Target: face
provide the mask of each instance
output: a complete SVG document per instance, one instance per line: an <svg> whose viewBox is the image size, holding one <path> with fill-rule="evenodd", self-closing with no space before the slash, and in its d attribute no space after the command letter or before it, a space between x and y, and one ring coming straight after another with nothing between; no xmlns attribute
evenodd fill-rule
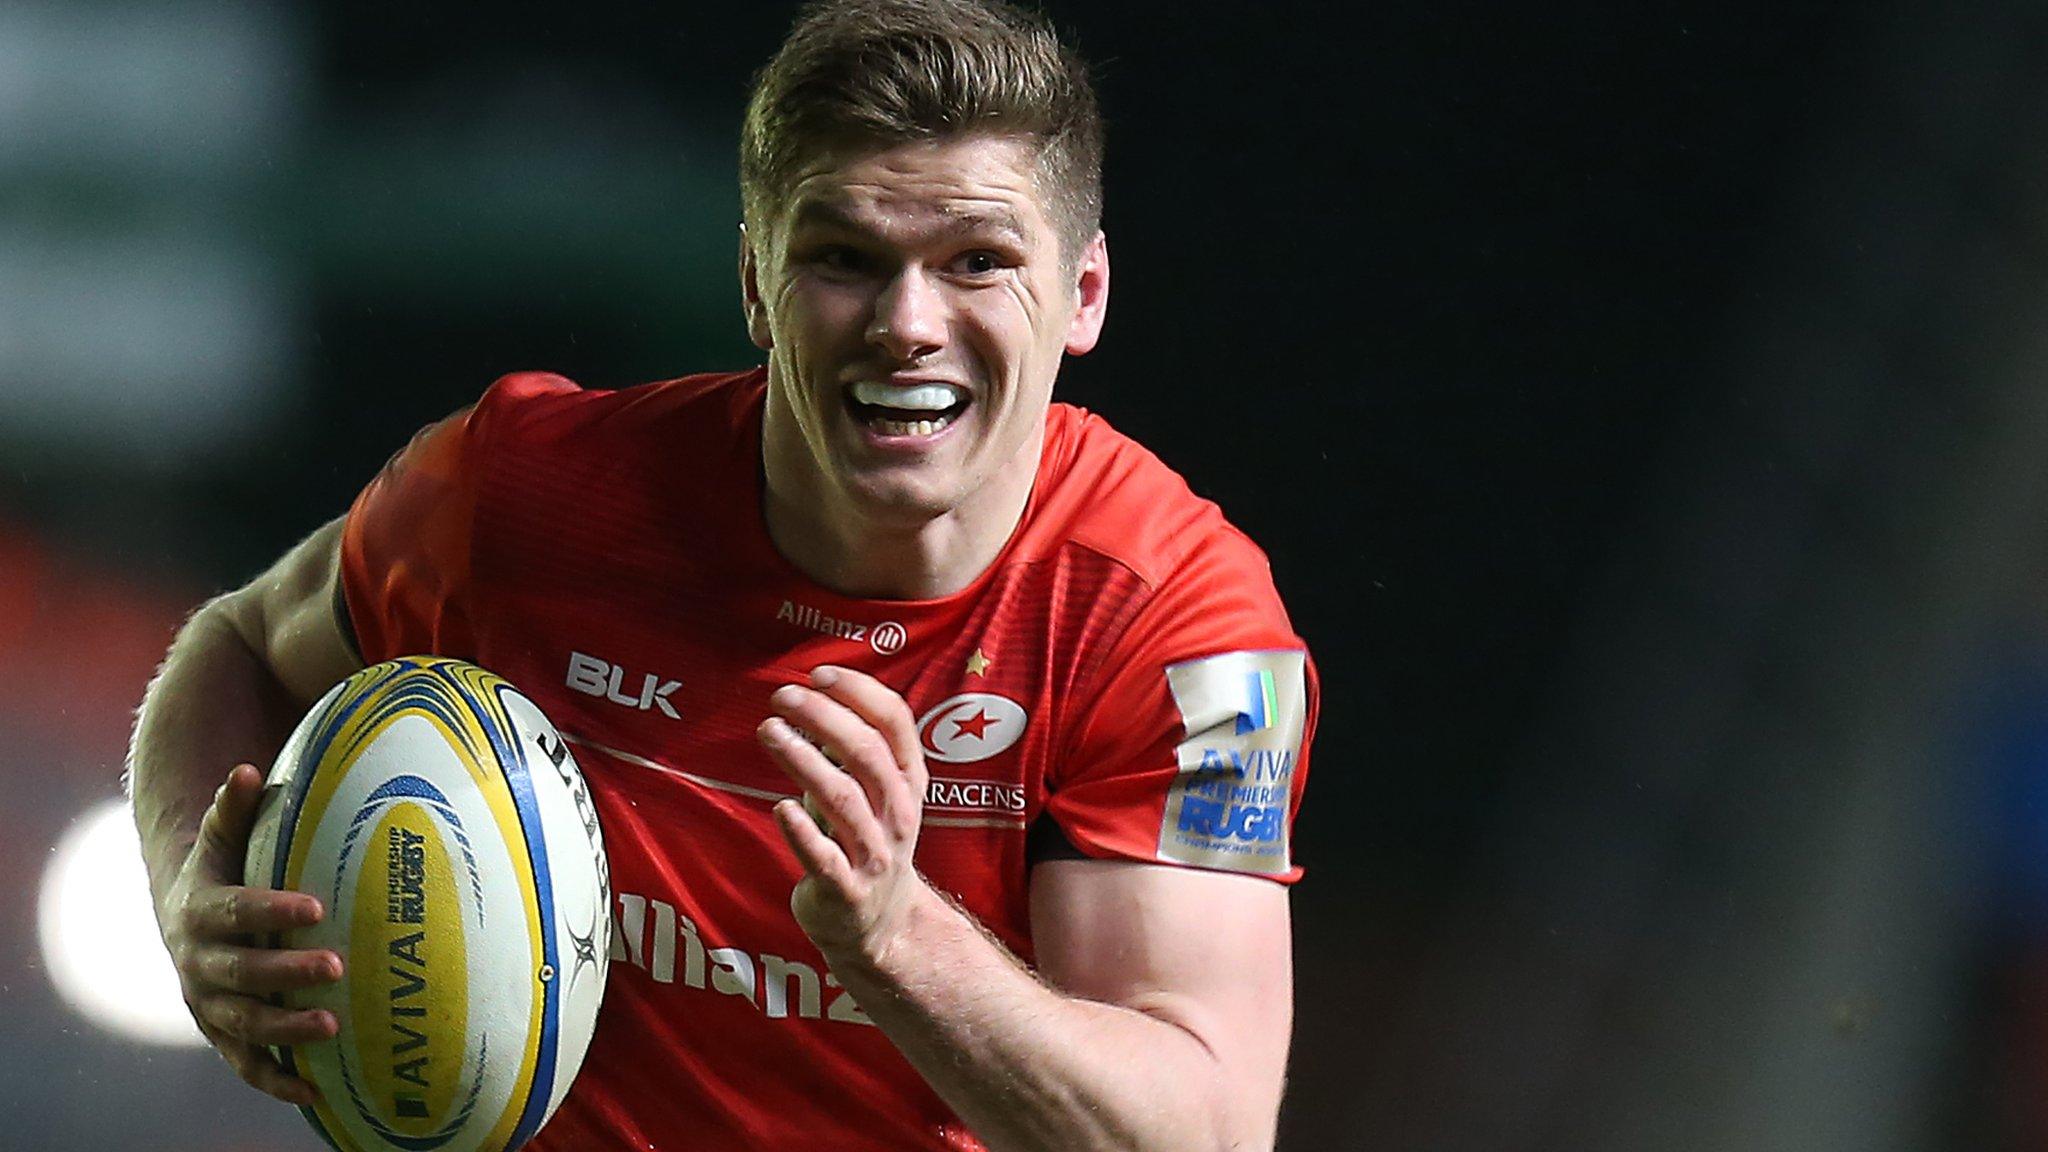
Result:
<svg viewBox="0 0 2048 1152"><path fill-rule="evenodd" d="M743 243L741 272L751 336L769 355L769 409L764 432L769 485L778 497L829 514L912 523L1012 498L1020 509L1037 467L1046 410L1062 354L1091 349L1102 324L1109 280L1106 247L1099 232L1070 263L1034 180L1035 166L1027 144L1007 137L976 137L829 156L799 172L780 214Z"/></svg>

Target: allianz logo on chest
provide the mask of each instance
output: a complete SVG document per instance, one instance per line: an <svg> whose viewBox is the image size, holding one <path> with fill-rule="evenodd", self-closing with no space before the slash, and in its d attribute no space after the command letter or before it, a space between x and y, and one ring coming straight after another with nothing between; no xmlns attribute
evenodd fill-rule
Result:
<svg viewBox="0 0 2048 1152"><path fill-rule="evenodd" d="M656 984L711 991L748 1001L770 1019L820 1020L873 1027L873 1023L830 971L768 952L737 946L718 946L701 933L696 923L672 904L637 893L617 892L610 940L610 958L646 971Z"/></svg>
<svg viewBox="0 0 2048 1152"><path fill-rule="evenodd" d="M671 719L681 719L668 697L681 686L678 680L663 678L653 673L642 673L636 681L623 665L579 652L571 651L565 685L577 692L645 712L657 711ZM629 683L633 685L633 691L626 691Z"/></svg>
<svg viewBox="0 0 2048 1152"><path fill-rule="evenodd" d="M833 617L812 606L785 599L776 613L776 619L802 628L854 642L865 642L880 655L892 655L901 650L907 641L907 628L893 620L871 625Z"/></svg>

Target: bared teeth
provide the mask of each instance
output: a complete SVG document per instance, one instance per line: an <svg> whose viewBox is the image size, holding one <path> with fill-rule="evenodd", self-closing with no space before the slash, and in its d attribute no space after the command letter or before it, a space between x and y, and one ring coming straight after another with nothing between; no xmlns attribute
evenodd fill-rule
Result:
<svg viewBox="0 0 2048 1152"><path fill-rule="evenodd" d="M938 412L952 407L963 398L959 390L950 385L938 384L897 385L881 382L861 381L851 385L851 394L856 402L870 406Z"/></svg>
<svg viewBox="0 0 2048 1152"><path fill-rule="evenodd" d="M942 417L935 420L902 421L883 418L876 418L869 421L871 427L884 436L901 437L911 436L926 437L934 435L952 422L950 417Z"/></svg>

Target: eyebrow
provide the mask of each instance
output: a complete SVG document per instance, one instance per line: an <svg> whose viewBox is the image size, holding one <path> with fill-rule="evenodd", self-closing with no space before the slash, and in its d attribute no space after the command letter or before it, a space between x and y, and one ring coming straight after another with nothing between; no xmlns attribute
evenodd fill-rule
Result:
<svg viewBox="0 0 2048 1152"><path fill-rule="evenodd" d="M989 231L997 232L1020 246L1028 246L1028 235L1014 214L1008 211L982 212L941 208L946 221L941 235L951 236ZM792 228L819 226L863 234L874 234L874 229L837 204L819 200L805 200L798 205L792 217Z"/></svg>

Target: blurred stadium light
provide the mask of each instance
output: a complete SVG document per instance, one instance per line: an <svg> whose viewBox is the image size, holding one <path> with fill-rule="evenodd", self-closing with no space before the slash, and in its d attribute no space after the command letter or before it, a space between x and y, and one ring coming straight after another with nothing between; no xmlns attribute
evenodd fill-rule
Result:
<svg viewBox="0 0 2048 1152"><path fill-rule="evenodd" d="M95 806L69 828L52 853L40 887L38 916L39 938L47 975L66 1002L90 1021L121 1036L155 1045L198 1046L205 1044L182 999L175 971L159 936L152 910L136 829L126 804L111 800Z"/></svg>
<svg viewBox="0 0 2048 1152"><path fill-rule="evenodd" d="M7 835L0 838L0 1051L13 1055L0 1059L0 1149L157 1148L172 1152L229 1147L319 1148L320 1142L289 1108L267 1108L211 1050L163 1046L161 1039L192 1035L149 913L133 829L118 785L127 716L183 614L200 595L174 575L105 562L36 537L25 527L0 516L0 776L7 795Z"/></svg>

